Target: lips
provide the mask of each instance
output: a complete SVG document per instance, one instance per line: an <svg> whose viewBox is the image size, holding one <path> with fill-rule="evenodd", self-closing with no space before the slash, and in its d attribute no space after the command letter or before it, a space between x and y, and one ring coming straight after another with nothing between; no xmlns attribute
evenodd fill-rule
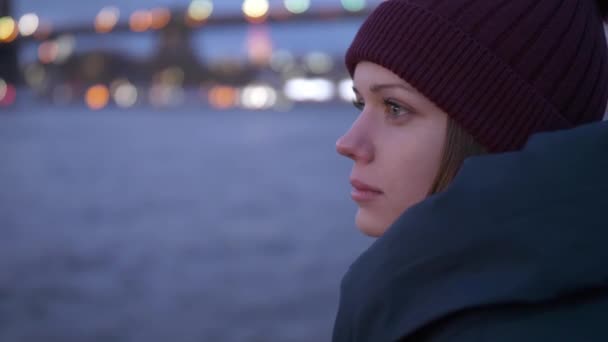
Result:
<svg viewBox="0 0 608 342"><path fill-rule="evenodd" d="M378 197L384 193L379 189L356 179L351 179L350 182L353 188L351 192L351 196L355 202L367 202L372 200Z"/></svg>

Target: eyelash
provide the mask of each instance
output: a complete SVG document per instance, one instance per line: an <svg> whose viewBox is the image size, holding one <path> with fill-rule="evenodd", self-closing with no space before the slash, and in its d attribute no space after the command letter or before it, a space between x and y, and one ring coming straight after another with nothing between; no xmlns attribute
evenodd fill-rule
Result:
<svg viewBox="0 0 608 342"><path fill-rule="evenodd" d="M408 114L412 114L412 111L408 109L394 101L390 99L383 99L383 102L386 108L386 111L387 115L394 119L402 117L404 115ZM363 110L365 104L361 101L355 99L354 101L353 99L353 104L357 109L362 110ZM402 113L407 113L405 114L396 114L391 112L391 109L395 109L395 108Z"/></svg>

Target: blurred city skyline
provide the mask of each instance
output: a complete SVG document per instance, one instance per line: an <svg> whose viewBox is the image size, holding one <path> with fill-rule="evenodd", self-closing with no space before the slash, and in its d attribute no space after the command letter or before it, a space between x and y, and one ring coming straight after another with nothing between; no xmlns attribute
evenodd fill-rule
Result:
<svg viewBox="0 0 608 342"><path fill-rule="evenodd" d="M58 0L50 2L44 2L33 0L14 0L14 15L19 17L27 13L35 13L41 17L52 22L62 24L77 24L83 21L88 21L96 16L103 7L114 6L124 13L130 13L142 9L148 9L160 7L175 8L186 8L193 0L90 0L86 1L76 0ZM271 11L283 7L288 3L292 3L298 6L306 6L312 10L327 8L338 8L344 6L358 6L373 7L384 0L268 0ZM218 14L239 14L242 10L243 0L214 0L213 5L213 13Z"/></svg>
<svg viewBox="0 0 608 342"><path fill-rule="evenodd" d="M0 37L0 43L9 44L5 61L12 73L0 74L0 105L9 106L17 103L19 98L31 105L34 101L57 105L86 104L89 109L102 109L113 104L126 108L141 105L173 108L189 103L206 104L217 109L241 108L250 109L289 108L296 102L350 102L352 97L351 83L342 62L343 54L366 13L383 0L190 0L116 1L100 0L84 3L68 0L36 4L27 0L14 0L0 24L9 34Z"/></svg>

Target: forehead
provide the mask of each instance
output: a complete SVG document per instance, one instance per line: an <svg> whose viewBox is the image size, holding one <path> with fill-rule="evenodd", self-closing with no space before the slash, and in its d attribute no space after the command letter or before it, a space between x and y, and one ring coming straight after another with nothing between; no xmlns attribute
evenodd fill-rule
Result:
<svg viewBox="0 0 608 342"><path fill-rule="evenodd" d="M353 77L353 80L355 87L360 87L364 85L375 83L382 83L409 84L388 69L385 68L380 65L368 61L364 61L357 64Z"/></svg>

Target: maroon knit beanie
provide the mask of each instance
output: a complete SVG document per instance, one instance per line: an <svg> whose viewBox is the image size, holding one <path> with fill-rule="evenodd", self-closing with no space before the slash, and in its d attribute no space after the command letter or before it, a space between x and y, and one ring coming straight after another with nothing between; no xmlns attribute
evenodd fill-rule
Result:
<svg viewBox="0 0 608 342"><path fill-rule="evenodd" d="M363 23L345 56L346 67L352 77L359 61L369 61L385 67L411 84L441 108L491 152L516 150L522 147L530 135L537 132L564 129L602 119L608 98L608 55L602 20L607 13L606 0L389 0L380 4Z"/></svg>

